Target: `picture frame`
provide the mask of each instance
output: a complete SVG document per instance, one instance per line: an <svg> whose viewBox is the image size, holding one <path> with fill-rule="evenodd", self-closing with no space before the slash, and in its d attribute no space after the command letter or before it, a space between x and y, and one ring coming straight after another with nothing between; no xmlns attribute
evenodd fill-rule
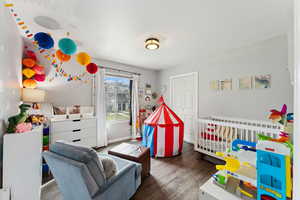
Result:
<svg viewBox="0 0 300 200"><path fill-rule="evenodd" d="M146 89L145 92L146 95L152 95L152 90L150 89Z"/></svg>
<svg viewBox="0 0 300 200"><path fill-rule="evenodd" d="M240 90L251 89L252 89L252 77L250 76L245 76L247 77L242 77L238 79L238 87Z"/></svg>
<svg viewBox="0 0 300 200"><path fill-rule="evenodd" d="M232 79L226 79L219 81L219 86L220 84L219 88L220 86L220 90L224 91L228 90L226 91L232 90Z"/></svg>
<svg viewBox="0 0 300 200"><path fill-rule="evenodd" d="M267 89L271 88L271 74L266 74L268 75L258 75L254 76L254 88L257 89Z"/></svg>
<svg viewBox="0 0 300 200"><path fill-rule="evenodd" d="M214 80L210 81L209 85L210 89L216 91L220 89L220 85L218 80Z"/></svg>

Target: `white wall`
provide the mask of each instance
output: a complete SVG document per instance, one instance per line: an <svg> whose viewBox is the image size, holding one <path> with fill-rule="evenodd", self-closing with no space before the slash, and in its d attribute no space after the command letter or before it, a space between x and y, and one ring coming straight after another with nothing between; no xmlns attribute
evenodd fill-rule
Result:
<svg viewBox="0 0 300 200"><path fill-rule="evenodd" d="M7 9L3 6L0 6L0 25L1 29L0 34L0 94L0 137L1 139L4 131L3 122L7 120L8 117L18 113L19 112L18 108L20 101L21 72L22 64L21 66L22 52L23 45L22 40L15 24Z"/></svg>
<svg viewBox="0 0 300 200"><path fill-rule="evenodd" d="M38 87L47 91L46 100L47 102L52 103L56 105L92 105L92 82L86 83L75 81L67 82L65 78L58 77L51 82L40 83ZM158 72L153 70L149 70L119 63L103 60L97 59L93 59L93 63L94 62L100 65L113 67L115 68L141 73L140 80L140 85L143 86L147 83L150 83L153 87L153 91L155 91L157 87L157 76ZM72 74L79 74L84 72L85 68L77 63L74 58L70 61L63 64L64 70ZM44 59L39 59L46 67L49 74L53 73L54 68L49 65L48 61Z"/></svg>
<svg viewBox="0 0 300 200"><path fill-rule="evenodd" d="M110 61L105 60L101 59L98 59L94 62L100 65L111 67L119 69L126 70L132 72L140 73L141 74L140 79L140 87L145 87L145 84L148 83L152 85L152 90L155 91L158 89L158 71L149 69L146 69L134 66L124 64Z"/></svg>
<svg viewBox="0 0 300 200"><path fill-rule="evenodd" d="M290 112L293 108L293 89L290 80L289 73L287 68L288 58L288 44L286 36L280 36L249 46L229 51L223 54L198 63L181 65L182 66L161 71L159 79L160 87L167 86L166 98L168 102L169 92L169 77L175 75L191 72L199 72L199 116L219 115L220 116L238 117L252 119L259 119L266 120L270 109L275 108L280 108L282 104L287 103ZM240 77L256 75L263 75L267 74L272 74L271 89L255 89L239 91L238 89L237 81ZM233 81L233 90L216 92L209 89L209 82L212 80L220 80L232 77Z"/></svg>
<svg viewBox="0 0 300 200"><path fill-rule="evenodd" d="M88 84L76 81L67 82L65 78L61 78L59 77L50 82L47 81L39 84L39 88L46 90L46 101L53 104L58 105L92 105L93 100L92 87L92 82L88 83ZM140 87L145 87L145 84L148 83L152 85L152 90L156 91L158 85L157 80L158 72L153 70L149 70L128 65L105 60L97 59L91 60L101 66L106 66L128 71L140 73ZM121 138L128 138L131 134L131 129L128 123L129 122L125 122L121 124L115 124L111 126L108 137L108 141L114 141ZM63 64L63 69L69 73L75 73L79 74L85 70L85 68L77 63L75 59L71 59L71 61ZM50 66L48 61L41 57L37 53L39 60L47 69L47 71L51 78L54 68ZM27 46L31 46L31 43L26 42Z"/></svg>

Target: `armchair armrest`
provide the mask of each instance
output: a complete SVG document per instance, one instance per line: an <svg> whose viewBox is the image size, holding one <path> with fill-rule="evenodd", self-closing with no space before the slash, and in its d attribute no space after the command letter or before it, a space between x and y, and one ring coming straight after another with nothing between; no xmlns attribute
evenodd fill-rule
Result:
<svg viewBox="0 0 300 200"><path fill-rule="evenodd" d="M117 175L114 176L107 180L106 184L103 185L100 189L98 193L102 193L103 192L113 184L121 177L123 176L131 170L131 169L136 167L135 164L129 163L131 164L129 164L123 168L118 171Z"/></svg>

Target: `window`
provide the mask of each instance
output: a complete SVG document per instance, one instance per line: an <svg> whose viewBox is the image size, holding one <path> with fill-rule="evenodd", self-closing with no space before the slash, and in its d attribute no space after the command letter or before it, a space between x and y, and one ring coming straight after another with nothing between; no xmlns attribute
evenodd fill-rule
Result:
<svg viewBox="0 0 300 200"><path fill-rule="evenodd" d="M111 121L129 121L130 119L130 103L131 99L130 94L130 80L126 78L110 76L106 76L104 80L105 85L106 115L106 120Z"/></svg>

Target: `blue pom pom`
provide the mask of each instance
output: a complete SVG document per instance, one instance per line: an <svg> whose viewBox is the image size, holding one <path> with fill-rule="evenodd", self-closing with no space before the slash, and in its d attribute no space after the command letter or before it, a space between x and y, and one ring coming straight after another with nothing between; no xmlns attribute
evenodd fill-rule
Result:
<svg viewBox="0 0 300 200"><path fill-rule="evenodd" d="M58 45L60 49L64 54L71 55L75 53L76 53L77 47L76 43L71 39L67 38L62 38L61 40L60 38Z"/></svg>
<svg viewBox="0 0 300 200"><path fill-rule="evenodd" d="M39 47L45 49L49 49L53 47L54 45L54 41L50 35L46 33L42 32L41 32L34 34L34 40L38 42Z"/></svg>

